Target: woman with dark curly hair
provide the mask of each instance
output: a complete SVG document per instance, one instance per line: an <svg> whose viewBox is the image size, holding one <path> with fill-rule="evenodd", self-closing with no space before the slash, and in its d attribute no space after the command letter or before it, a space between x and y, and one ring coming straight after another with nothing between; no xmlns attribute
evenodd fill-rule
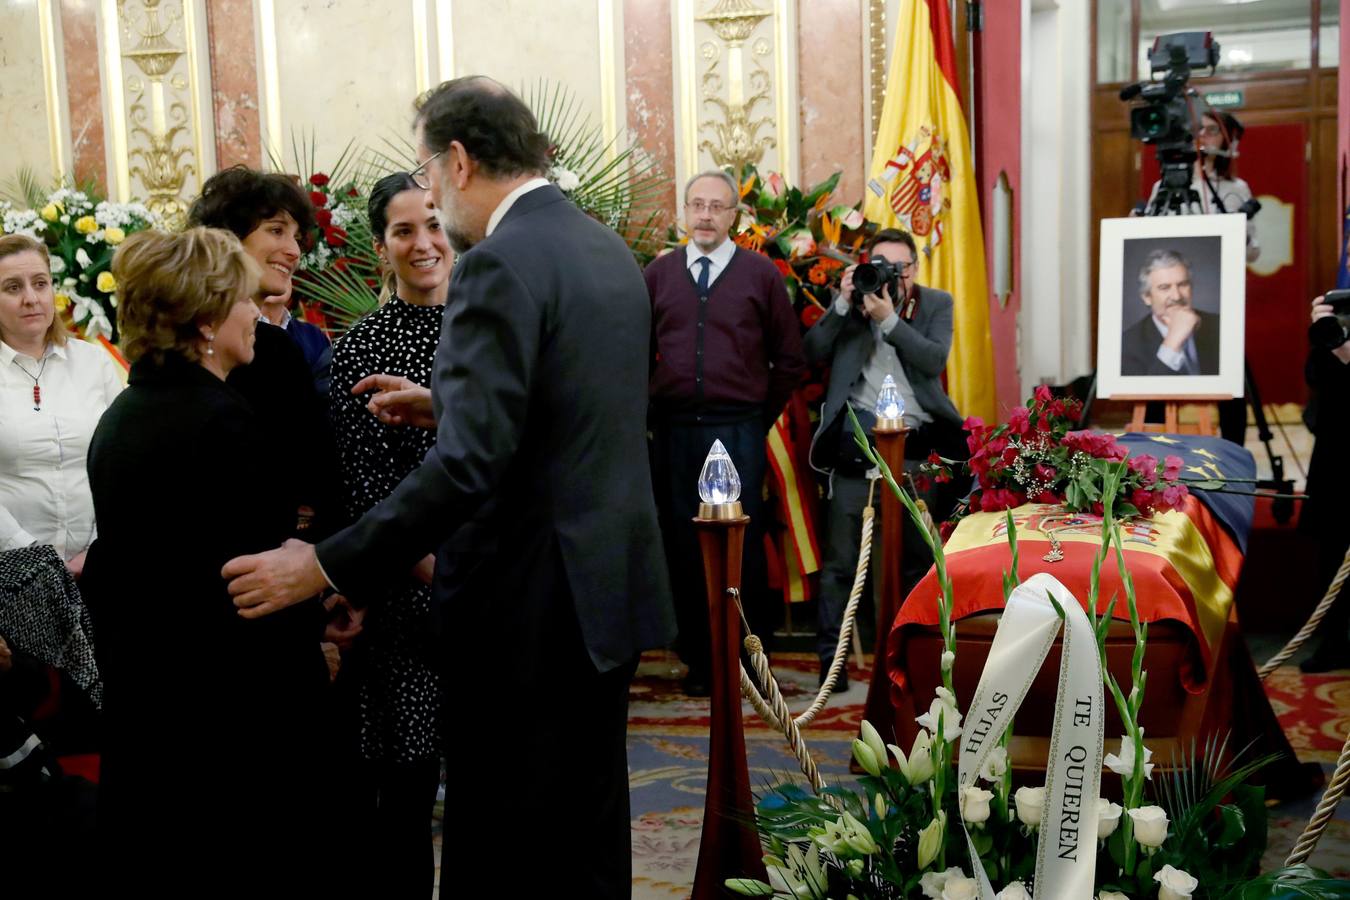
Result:
<svg viewBox="0 0 1350 900"><path fill-rule="evenodd" d="M276 490L286 492L296 511L294 536L312 540L331 531L340 516L336 495L337 473L331 433L321 397L316 393L313 372L298 344L263 317L258 328L253 363L236 369L229 377L229 385L242 394L255 411L274 466L270 476ZM302 245L314 228L314 211L308 195L292 177L235 166L209 177L189 213L189 224L228 230L238 238L245 252L258 264L260 275L254 301L262 312L278 297L290 297L292 276L301 257Z"/></svg>
<svg viewBox="0 0 1350 900"><path fill-rule="evenodd" d="M98 636L97 654L105 685L99 832L107 884L114 883L147 897L181 893L206 878L212 893L239 893L265 885L277 896L312 896L323 867L313 844L325 819L321 761L327 756L321 711L329 676L319 643L323 609L312 599L263 622L238 617L219 572L228 558L274 546L294 529L294 507L274 484L268 434L247 403L228 383L229 375L252 362L256 354L258 266L230 233L194 227L178 235L149 230L129 237L113 258L125 354L132 364L128 387L104 414L91 441L88 473L101 534L89 554L86 578Z"/></svg>

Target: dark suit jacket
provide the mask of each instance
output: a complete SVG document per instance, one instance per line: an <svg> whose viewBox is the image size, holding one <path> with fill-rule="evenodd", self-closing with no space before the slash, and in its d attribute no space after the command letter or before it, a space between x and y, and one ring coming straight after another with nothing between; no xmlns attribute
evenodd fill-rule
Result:
<svg viewBox="0 0 1350 900"><path fill-rule="evenodd" d="M431 384L438 426L436 447L384 502L317 548L320 563L335 586L350 596L371 596L397 583L418 558L455 536L439 557L437 595L457 602L444 616L460 626L481 624L504 632L520 652L511 665L528 664L539 643L558 639L542 624L556 619L559 608L572 604L589 656L599 671L608 671L673 638L674 620L652 491L645 439L650 305L643 278L626 244L611 230L584 215L551 184L519 197L493 233L465 254L454 268Z"/></svg>
<svg viewBox="0 0 1350 900"><path fill-rule="evenodd" d="M941 376L946 364L953 333L953 298L946 292L921 286L912 322L901 320L884 339L895 349L920 406L934 418L960 425L963 420L942 387ZM845 316L840 316L831 309L804 335L803 344L808 363L830 363L830 380L816 438L831 426L842 412L872 350L874 339L868 317L855 307ZM832 448L819 450L813 437L811 458L813 466L824 471L833 468Z"/></svg>
<svg viewBox="0 0 1350 900"><path fill-rule="evenodd" d="M1163 337L1149 315L1124 331L1122 339L1121 374L1125 376L1160 375L1177 375L1181 373L1170 368L1157 358L1157 352L1162 343ZM1192 336L1195 343L1200 375L1219 375L1220 316L1197 310L1201 321Z"/></svg>

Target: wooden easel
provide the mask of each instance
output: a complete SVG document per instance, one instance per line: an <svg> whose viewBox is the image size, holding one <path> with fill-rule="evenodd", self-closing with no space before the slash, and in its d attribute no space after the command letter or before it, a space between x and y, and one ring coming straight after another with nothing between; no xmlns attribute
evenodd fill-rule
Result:
<svg viewBox="0 0 1350 900"><path fill-rule="evenodd" d="M1132 417L1129 427L1130 432L1188 434L1212 436L1218 434L1208 408L1211 403L1231 399L1229 395L1197 395L1175 396L1165 398L1129 395L1116 395L1109 399L1134 403ZM1163 423L1145 422L1147 404L1160 401L1164 406L1164 419ZM1197 406L1197 422L1193 424L1180 424L1179 413L1182 406Z"/></svg>

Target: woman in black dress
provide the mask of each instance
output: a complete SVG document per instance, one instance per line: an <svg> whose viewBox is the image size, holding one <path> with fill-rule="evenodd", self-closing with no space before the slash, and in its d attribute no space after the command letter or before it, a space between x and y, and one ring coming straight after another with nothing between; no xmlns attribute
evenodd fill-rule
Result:
<svg viewBox="0 0 1350 900"><path fill-rule="evenodd" d="M368 852L367 875L384 897L428 897L433 881L433 856L430 826L443 748L441 736L442 692L433 634L430 581L432 560L429 556L400 584L391 586L391 597L366 613L363 632L344 658L337 685L348 703L358 773L354 798ZM369 214L376 247L394 292L379 309L359 321L334 346L330 403L347 515L356 519L383 499L421 462L436 440L435 430L384 425L366 409L366 398L352 390L366 376L378 373L403 376L419 384L428 384L441 328L452 258L447 239L421 188L404 172L382 178L370 192Z"/></svg>
<svg viewBox="0 0 1350 900"><path fill-rule="evenodd" d="M317 763L330 751L321 745L317 710L328 679L319 641L323 615L315 600L262 620L240 618L219 572L229 558L276 547L293 532L296 511L288 495L275 489L269 435L259 427L259 417L225 379L254 358L258 267L228 232L194 227L180 234L146 231L129 237L113 259L126 357L133 362L128 387L104 414L90 442L89 477L100 533L86 563L86 591L95 617L98 661L105 681L104 740L99 805L103 882L145 896L268 891L287 896L313 896L324 866L315 852L325 815Z"/></svg>

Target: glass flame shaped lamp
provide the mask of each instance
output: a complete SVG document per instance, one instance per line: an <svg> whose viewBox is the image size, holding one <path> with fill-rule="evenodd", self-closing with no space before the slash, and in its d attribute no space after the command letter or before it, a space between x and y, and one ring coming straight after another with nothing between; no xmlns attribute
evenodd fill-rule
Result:
<svg viewBox="0 0 1350 900"><path fill-rule="evenodd" d="M739 500L741 493L741 481L732 460L720 440L715 440L706 458L698 479L698 490L701 501L698 514L702 519L735 519L742 516L742 506Z"/></svg>
<svg viewBox="0 0 1350 900"><path fill-rule="evenodd" d="M892 375L886 375L879 392L874 411L876 419L876 429L887 431L898 431L903 429L904 402Z"/></svg>

